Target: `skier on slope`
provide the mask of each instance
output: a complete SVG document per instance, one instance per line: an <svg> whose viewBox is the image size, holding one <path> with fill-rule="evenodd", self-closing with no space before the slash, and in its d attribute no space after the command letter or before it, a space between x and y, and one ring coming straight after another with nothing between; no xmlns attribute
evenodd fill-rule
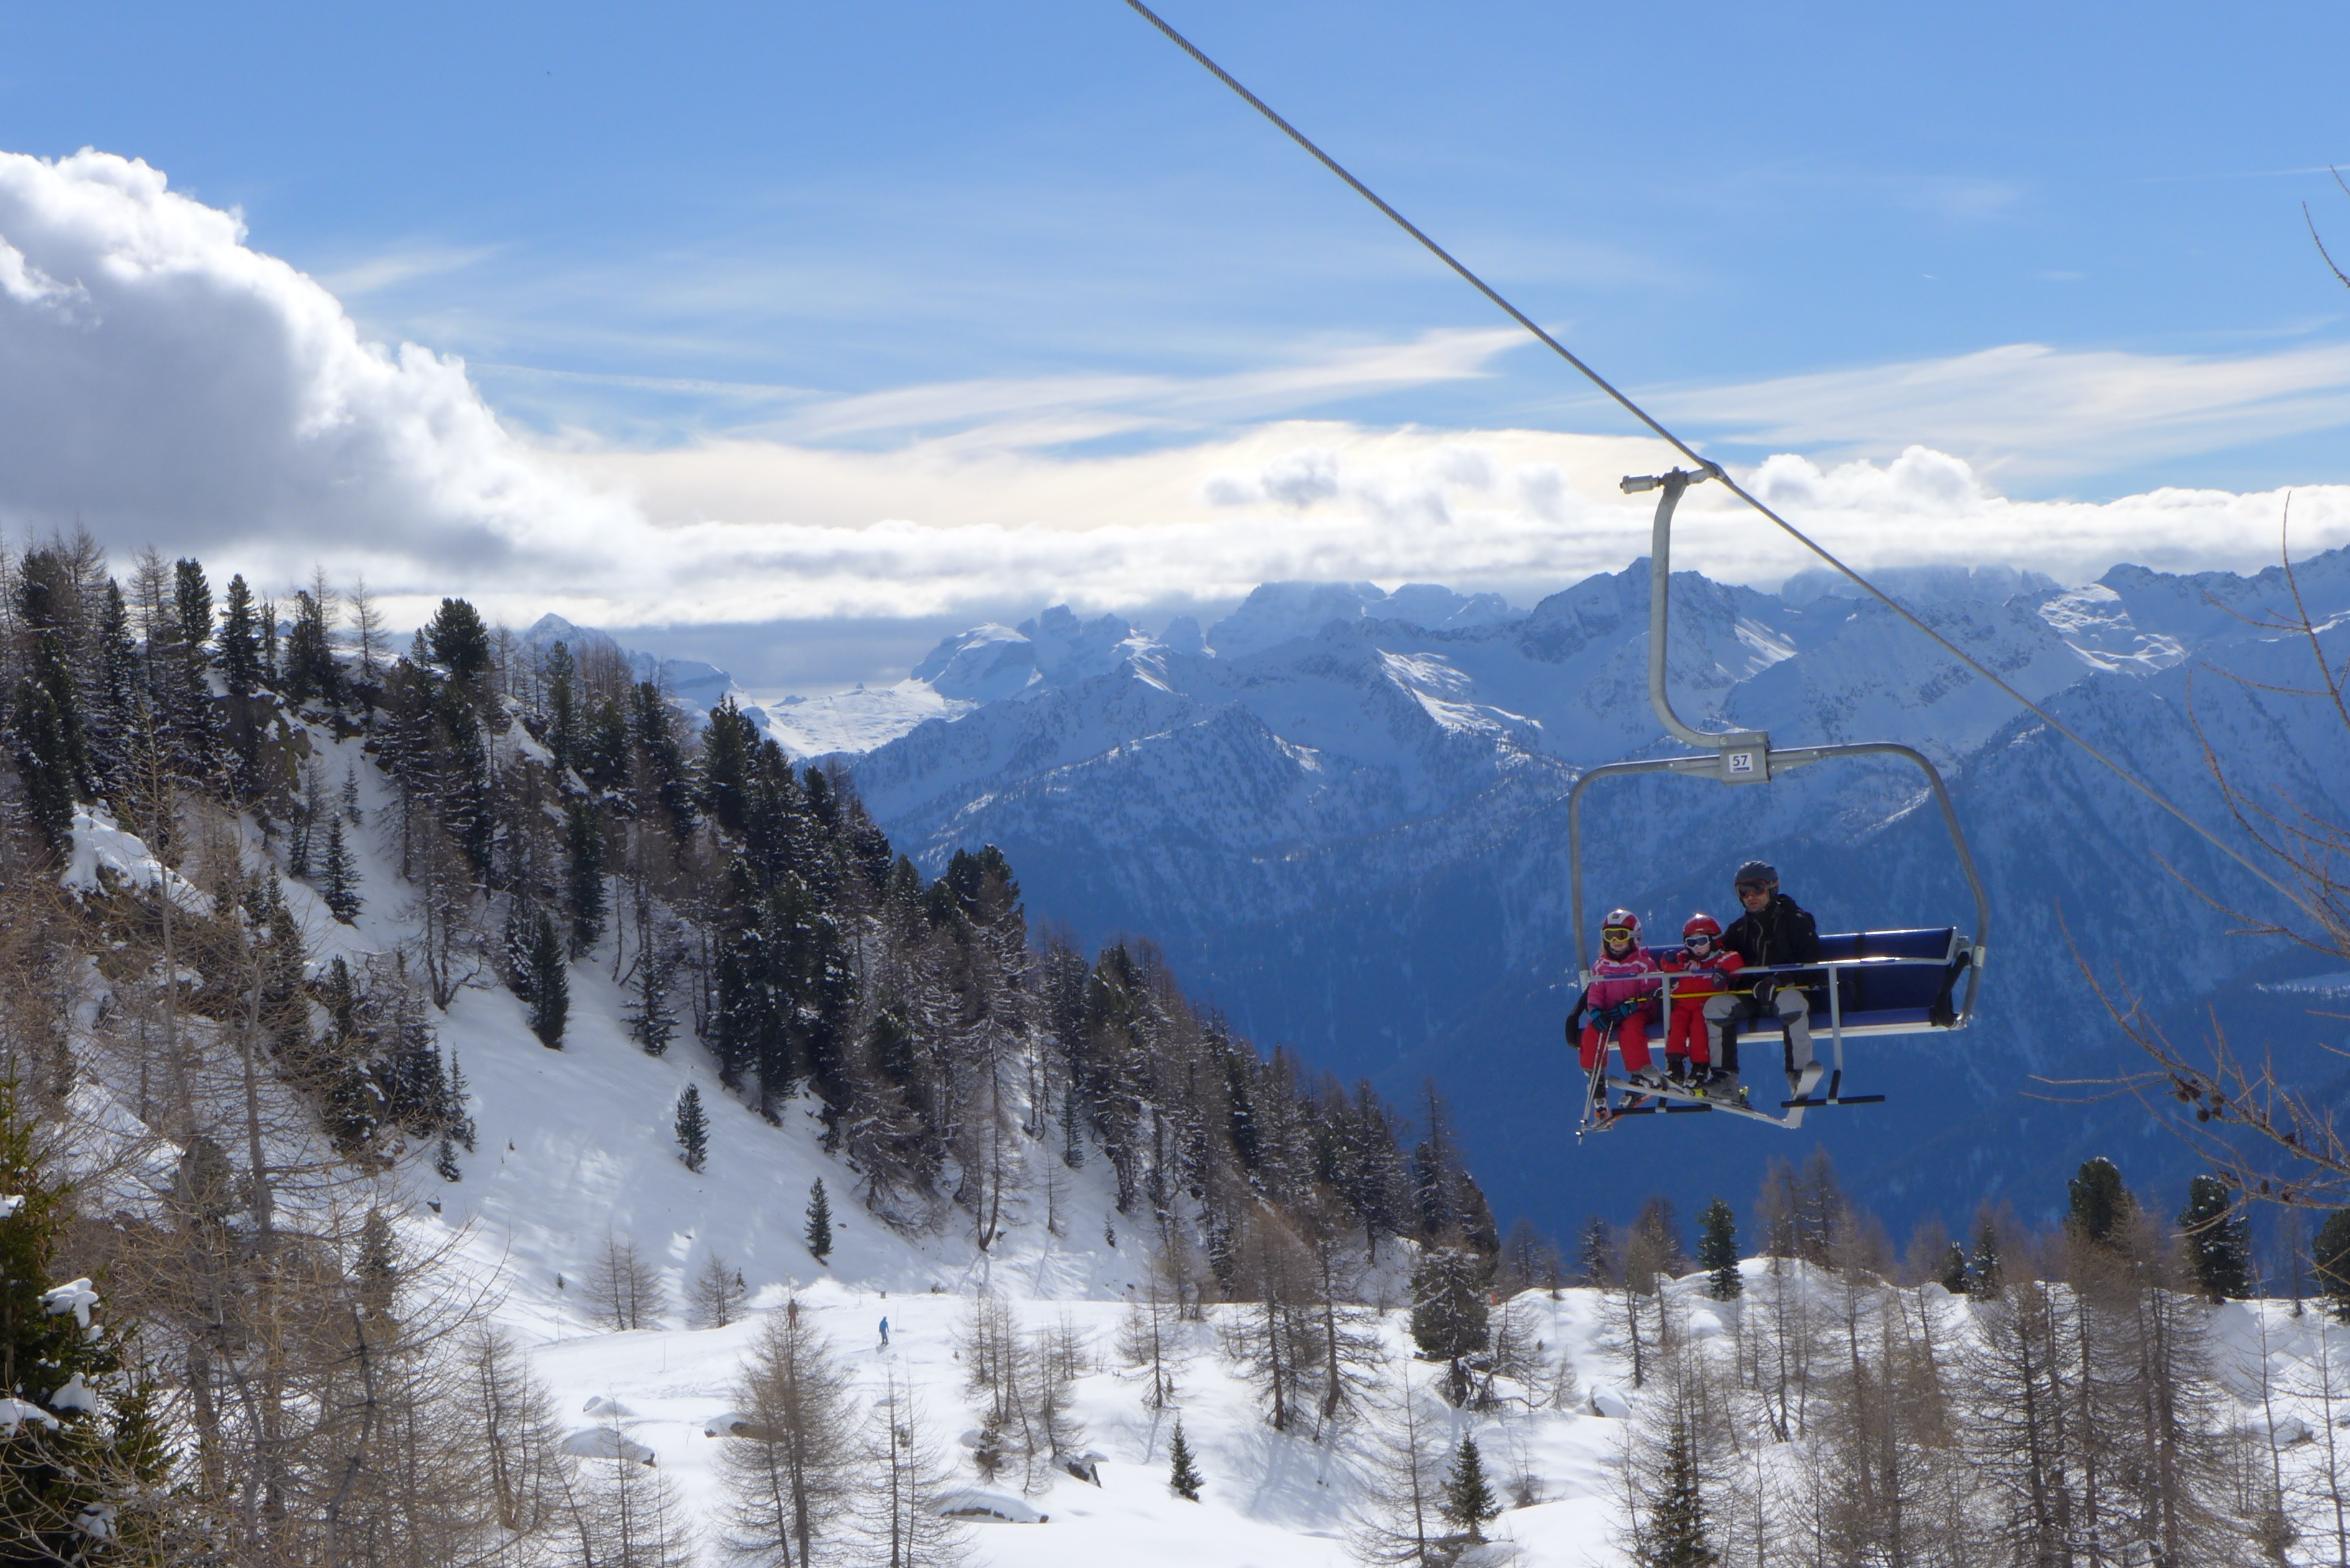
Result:
<svg viewBox="0 0 2350 1568"><path fill-rule="evenodd" d="M1683 948L1665 954L1659 962L1665 971L1681 976L1671 982L1672 1001L1665 1047L1669 1079L1700 1088L1727 1079L1729 1074L1714 1064L1704 1011L1708 1001L1727 992L1728 977L1742 967L1742 957L1721 945L1721 927L1712 917L1701 911L1692 915L1683 927Z"/></svg>
<svg viewBox="0 0 2350 1568"><path fill-rule="evenodd" d="M1789 968L1818 961L1819 943L1814 918L1781 891L1776 868L1760 860L1750 860L1737 870L1733 883L1744 912L1722 935L1721 946L1739 954L1747 968ZM1804 977L1784 972L1755 977L1749 995L1719 995L1706 1002L1703 1010L1714 1061L1731 1073L1737 1071L1736 1050L1723 1051L1723 1027L1735 1014L1745 1030L1776 1022L1785 1025L1787 1076L1792 1098L1807 1098L1824 1071L1814 1058L1808 1021L1809 1001L1800 987Z"/></svg>
<svg viewBox="0 0 2350 1568"><path fill-rule="evenodd" d="M1587 1075L1602 1063L1607 1030L1612 1024L1631 1083L1643 1088L1663 1088L1663 1080L1652 1071L1647 1043L1648 1028L1658 1020L1659 981L1638 978L1659 974L1659 963L1638 942L1639 920L1632 911L1619 908L1607 915L1602 930L1602 954L1592 969L1594 978L1578 1011L1585 1019L1579 1044L1581 1066Z"/></svg>

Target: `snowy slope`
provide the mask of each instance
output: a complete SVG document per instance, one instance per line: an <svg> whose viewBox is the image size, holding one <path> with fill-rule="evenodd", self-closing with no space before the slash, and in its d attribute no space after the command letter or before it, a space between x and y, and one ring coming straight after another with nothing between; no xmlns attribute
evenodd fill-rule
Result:
<svg viewBox="0 0 2350 1568"><path fill-rule="evenodd" d="M1278 1434L1219 1344L1218 1324L1245 1308L1211 1305L1208 1323L1175 1326L1176 1407L1155 1412L1114 1348L1145 1260L1112 1199L1097 1150L1073 1174L1045 1143L1025 1146L1025 1184L1003 1235L983 1252L951 1208L931 1230L908 1235L878 1224L854 1202L855 1175L823 1154L806 1106L771 1125L723 1094L701 1047L688 1038L655 1059L624 1036L621 998L591 955L570 969L571 1022L560 1052L540 1046L511 995L491 983L469 985L436 1020L443 1045L463 1062L480 1138L453 1184L414 1156L385 1179L421 1253L446 1246L494 1293L496 1316L521 1342L576 1439L634 1444L680 1495L703 1564L731 1561L717 1538L723 1501L711 1423L735 1405L732 1387L764 1314L795 1300L848 1367L855 1397L868 1402L889 1377L913 1388L924 1427L969 1487L979 1481L957 1437L975 1421L956 1351L958 1329L982 1288L1003 1297L1024 1333L1073 1327L1091 1368L1075 1386L1081 1449L1097 1455L1098 1486L1045 1468L994 1482L1003 1511L1042 1518L971 1527L972 1561L984 1568L1343 1564L1348 1525L1380 1500L1369 1444L1406 1386L1425 1386L1434 1369L1413 1361L1394 1270L1373 1278L1385 1371L1355 1416L1321 1430ZM1523 1480L1534 1501L1502 1514L1485 1563L1550 1568L1625 1563L1621 1460L1628 1426L1659 1394L1633 1386L1606 1300L1588 1289L1502 1303L1545 1368L1541 1381L1499 1379L1494 1411L1440 1413L1437 1447L1473 1435L1500 1489ZM2223 1394L2216 1425L2273 1435L2280 1469L2306 1479L2324 1449L2310 1438L2337 1412L2315 1394L2314 1369L2350 1352L2350 1330L2277 1302L2215 1308L2209 1324ZM363 913L351 928L325 919L304 883L284 883L321 957L388 950L409 934L401 888L374 832L361 832ZM610 1240L628 1241L660 1269L669 1303L659 1326L619 1334L599 1329L581 1287ZM88 892L113 881L179 895L134 837L91 816L79 825L68 881ZM684 1282L713 1251L743 1271L752 1313L727 1327L689 1327L678 1306ZM1726 1356L1743 1308L1706 1299L1696 1274L1668 1285L1690 1336ZM691 1083L712 1116L708 1173L690 1173L676 1156L669 1108ZM821 1177L835 1195L836 1252L820 1264L799 1241L807 1186ZM1200 1503L1174 1499L1165 1484L1169 1435L1178 1414L1206 1481ZM1976 1308L1925 1285L1911 1299L1956 1336L1970 1333ZM358 770L367 824L389 821L379 778ZM358 746L312 733L323 767L356 759ZM1833 1298L1836 1281L1790 1264L1801 1288ZM1767 1263L1746 1262L1750 1301L1760 1297ZM1771 1463L1807 1464L1800 1447L1774 1445ZM2140 691L2109 676L2100 690Z"/></svg>

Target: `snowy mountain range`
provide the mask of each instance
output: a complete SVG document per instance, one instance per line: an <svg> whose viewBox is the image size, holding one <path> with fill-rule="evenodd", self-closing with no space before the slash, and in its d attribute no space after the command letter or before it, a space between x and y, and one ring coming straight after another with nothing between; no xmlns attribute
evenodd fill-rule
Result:
<svg viewBox="0 0 2350 1568"><path fill-rule="evenodd" d="M1590 1178L1663 1185L1682 1201L1749 1187L1762 1160L1803 1148L1765 1131L1686 1121L1576 1153L1557 1033L1570 960L1564 796L1583 768L1668 751L1645 700L1646 560L1556 593L1528 611L1429 585L1269 583L1205 631L1180 620L1159 636L1055 606L1016 628L986 625L942 641L907 680L785 735L799 751L849 753L864 800L893 838L933 871L958 847L999 844L1020 869L1031 909L1094 940L1118 930L1150 934L1245 1033L1297 1045L1314 1064L1401 1088L1431 1072L1454 1098L1499 1206L1570 1230ZM2052 1191L2047 1172L2147 1126L2135 1107L2048 1106L2037 1077L2098 1076L2129 1061L2081 964L2161 1008L2241 1003L2296 1048L2340 1031L2258 988L2295 968L2288 950L2242 937L2166 863L2236 909L2272 909L2269 891L1840 578L1811 572L1772 594L1675 573L1670 680L1679 711L1701 725L1767 728L1781 744L1887 738L1918 746L1946 771L1996 902L1985 1008L1973 1033L1873 1046L1859 1072L1893 1100L1812 1129L1894 1207L1966 1210L1983 1190ZM2197 725L2241 788L2344 816L2345 734L2305 701L2245 683L2310 685L2309 647L2270 624L2293 607L2284 573L2177 576L2125 566L2078 587L2000 566L1893 572L1886 586L1937 628L2209 824L2229 822ZM1629 903L1661 929L1728 901L1728 870L1751 854L1771 857L1827 929L1970 921L1953 857L1912 774L1856 763L1726 796L1679 780L1595 794L1587 872L1594 899ZM2350 555L2303 562L2296 582L2337 664L2350 601ZM2156 1143L2139 1159L2178 1169L2178 1150Z"/></svg>

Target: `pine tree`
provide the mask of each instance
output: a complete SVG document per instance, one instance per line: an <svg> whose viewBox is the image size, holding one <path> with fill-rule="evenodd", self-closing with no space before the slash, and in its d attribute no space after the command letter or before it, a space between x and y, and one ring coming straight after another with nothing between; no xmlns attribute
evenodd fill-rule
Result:
<svg viewBox="0 0 2350 1568"><path fill-rule="evenodd" d="M2188 1200L2178 1220L2193 1277L2207 1297L2215 1303L2231 1298L2241 1299L2251 1295L2249 1220L2230 1199L2227 1187L2213 1175L2199 1174L2191 1180Z"/></svg>
<svg viewBox="0 0 2350 1568"><path fill-rule="evenodd" d="M1649 1511L1648 1530L1634 1556L1640 1568L1716 1568L1721 1559L1711 1542L1688 1422L1676 1419L1667 1436L1660 1495Z"/></svg>
<svg viewBox="0 0 2350 1568"><path fill-rule="evenodd" d="M567 981L562 943L552 918L543 910L537 915L530 951L530 1026L535 1035L549 1049L560 1049L567 1018L568 1003Z"/></svg>
<svg viewBox="0 0 2350 1568"><path fill-rule="evenodd" d="M447 1135L439 1138L434 1165L435 1172L443 1179L452 1183L462 1180L462 1168L458 1165L453 1141Z"/></svg>
<svg viewBox="0 0 2350 1568"><path fill-rule="evenodd" d="M2095 1156L2084 1163L2068 1186L2069 1206L2066 1227L2086 1241L2103 1244L2114 1239L2116 1231L2137 1210L2135 1199L2124 1186L2118 1169L2109 1158Z"/></svg>
<svg viewBox="0 0 2350 1568"><path fill-rule="evenodd" d="M306 880L312 875L322 792L316 763L304 763L302 794L290 807L287 837L287 873L293 877Z"/></svg>
<svg viewBox="0 0 2350 1568"><path fill-rule="evenodd" d="M1970 1263L1969 1293L1977 1297L1986 1299L1996 1297L2003 1287L2003 1274L1998 1222L1987 1204L1979 1210L1974 1228L1973 1249Z"/></svg>
<svg viewBox="0 0 2350 1568"><path fill-rule="evenodd" d="M1481 1450L1472 1437L1463 1431L1444 1482L1440 1510L1446 1520L1475 1544L1483 1542L1482 1526L1500 1515L1503 1508L1485 1475Z"/></svg>
<svg viewBox="0 0 2350 1568"><path fill-rule="evenodd" d="M0 1562L56 1563L91 1561L93 1533L113 1530L118 1514L162 1469L161 1438L150 1413L151 1395L144 1371L125 1372L120 1340L92 1317L99 1300L87 1278L52 1283L52 1260L73 1213L68 1191L52 1184L36 1164L30 1131L18 1118L12 1087L0 1086L0 1365L7 1367L13 1411L5 1441L0 1443Z"/></svg>
<svg viewBox="0 0 2350 1568"><path fill-rule="evenodd" d="M666 998L676 968L676 958L669 949L656 942L640 952L636 967L634 1004L624 1018L630 1033L649 1055L661 1056L675 1035L677 1022Z"/></svg>
<svg viewBox="0 0 2350 1568"><path fill-rule="evenodd" d="M28 813L53 853L61 859L70 848L74 807L72 771L68 754L66 727L49 691L28 679L19 683L11 720L10 741Z"/></svg>
<svg viewBox="0 0 2350 1568"><path fill-rule="evenodd" d="M518 910L510 910L504 921L501 948L508 987L516 997L526 1003L532 1001L534 991L534 941L536 926Z"/></svg>
<svg viewBox="0 0 2350 1568"><path fill-rule="evenodd" d="M2339 1321L2350 1324L2350 1210L2338 1210L2330 1214L2317 1233L2311 1248L2311 1262L2321 1294L2326 1298L2334 1316Z"/></svg>
<svg viewBox="0 0 2350 1568"><path fill-rule="evenodd" d="M578 764L580 743L578 718L574 685L576 664L565 642L557 640L546 651L544 670L547 693L546 703L548 717L546 742L558 774Z"/></svg>
<svg viewBox="0 0 2350 1568"><path fill-rule="evenodd" d="M1733 1212L1726 1201L1716 1196L1699 1215L1700 1234L1697 1258L1698 1265L1709 1272L1708 1292L1715 1300L1729 1301L1740 1297L1744 1286L1740 1268Z"/></svg>
<svg viewBox="0 0 2350 1568"><path fill-rule="evenodd" d="M690 1171L702 1173L706 1161L708 1124L697 1085L688 1084L677 1103L674 1126L681 1159Z"/></svg>
<svg viewBox="0 0 2350 1568"><path fill-rule="evenodd" d="M1199 1491L1204 1480L1197 1469L1179 1416L1175 1426L1170 1449L1170 1486L1174 1495L1188 1501L1200 1501Z"/></svg>
<svg viewBox="0 0 2350 1568"><path fill-rule="evenodd" d="M1607 1220L1597 1215L1591 1215L1578 1237L1577 1267L1578 1283L1589 1288L1603 1288L1612 1282L1620 1266L1612 1229Z"/></svg>
<svg viewBox="0 0 2350 1568"><path fill-rule="evenodd" d="M358 890L357 863L346 841L339 815L330 815L327 824L327 833L320 868L322 898L338 922L350 924L363 904Z"/></svg>
<svg viewBox="0 0 2350 1568"><path fill-rule="evenodd" d="M1464 1247L1437 1245L1424 1249L1411 1280L1413 1296L1410 1326L1414 1341L1425 1355L1449 1363L1448 1395L1457 1406L1466 1398L1468 1385L1461 1359L1484 1350L1490 1340L1484 1260Z"/></svg>
<svg viewBox="0 0 2350 1568"><path fill-rule="evenodd" d="M593 804L574 804L567 813L567 901L571 925L570 952L582 957L594 948L603 931L606 916L604 876L604 845L600 816Z"/></svg>
<svg viewBox="0 0 2350 1568"><path fill-rule="evenodd" d="M814 1182L806 1212L805 1240L809 1251L821 1263L826 1262L834 1244L829 1203L821 1178Z"/></svg>
<svg viewBox="0 0 2350 1568"><path fill-rule="evenodd" d="M1940 1262L1938 1281L1952 1295L1967 1294L1970 1287L1970 1269L1964 1247L1952 1241Z"/></svg>
<svg viewBox="0 0 2350 1568"><path fill-rule="evenodd" d="M226 590L225 609L221 624L217 661L227 692L238 698L251 697L263 680L262 653L253 597L241 573L232 576Z"/></svg>
<svg viewBox="0 0 2350 1568"><path fill-rule="evenodd" d="M423 632L433 660L446 669L459 683L470 683L488 668L490 658L489 636L476 608L463 599L444 597L436 614Z"/></svg>

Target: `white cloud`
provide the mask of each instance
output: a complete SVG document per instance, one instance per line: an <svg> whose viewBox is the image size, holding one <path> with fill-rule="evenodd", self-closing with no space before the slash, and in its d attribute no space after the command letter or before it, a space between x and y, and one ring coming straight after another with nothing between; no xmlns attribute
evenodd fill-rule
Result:
<svg viewBox="0 0 2350 1568"><path fill-rule="evenodd" d="M1255 371L1192 379L1144 375L952 383L801 405L766 439L733 438L661 451L618 451L584 435L535 446L502 427L458 361L414 346L370 345L324 286L248 245L239 219L174 193L148 165L87 151L55 162L0 155L0 519L13 538L83 520L119 553L149 542L277 587L300 579L315 558L393 591L395 614L421 614L442 592L461 592L513 620L550 609L606 625L934 615L1066 599L1090 610L1233 597L1267 578L1424 579L1505 593L1517 603L1646 551L1649 508L1617 492L1618 475L1662 467L1670 454L1648 440L1520 431L1375 430L1279 418L1336 389L1418 385L1479 375L1514 338L1462 332L1323 352ZM2017 564L2077 581L2124 557L2166 566L2260 566L2272 557L2281 495L2166 491L2101 504L2010 501L1962 458L1908 443L1938 409L1992 447L2066 418L2189 422L2193 409L2350 397L2350 357L2307 350L2262 360L2131 362L2144 387L2099 357L2008 350L1866 378L1813 378L1712 395L1776 421L1816 452L1830 429L1906 452L1881 464L1774 457L1755 472L1756 485L1862 566L1952 560ZM1685 504L1676 563L1736 580L1772 582L1809 563L1767 527L1703 486ZM2295 496L2296 539L2304 549L2350 542L2350 488L2321 488ZM1159 431L1157 448L1107 455L1054 450L1086 435ZM2021 411L1999 412L1985 389L2030 393ZM888 433L888 450L826 444ZM2055 389L2032 392L2035 365L2054 373Z"/></svg>
<svg viewBox="0 0 2350 1568"><path fill-rule="evenodd" d="M334 296L283 262L245 246L240 219L168 191L164 175L143 163L88 151L55 162L0 153L0 237L14 256L0 321L0 516L19 532L83 518L109 543L205 550L232 546L252 567L290 580L311 556L382 566L379 575L407 576L424 560L454 571L490 569L525 555L562 556L583 526L625 525L628 509L521 449L498 425L456 362L408 344L394 351L365 343Z"/></svg>
<svg viewBox="0 0 2350 1568"><path fill-rule="evenodd" d="M1784 378L1736 386L1674 390L1650 400L1666 417L1695 421L1749 443L1838 452L1893 452L1918 441L1967 456L1989 473L2040 476L2096 473L2168 456L2199 452L2350 424L2350 346L2315 347L2232 358L2137 355L2114 351L2065 351L2021 343L1951 358Z"/></svg>
<svg viewBox="0 0 2350 1568"><path fill-rule="evenodd" d="M1484 376L1492 358L1528 341L1518 329L1430 332L1409 343L1345 347L1289 365L1191 379L1149 375L999 379L920 385L834 400L780 422L764 432L786 441L816 441L951 428L964 430L964 440L995 447L1045 446L1144 429L1183 429L1284 412L1307 401Z"/></svg>

